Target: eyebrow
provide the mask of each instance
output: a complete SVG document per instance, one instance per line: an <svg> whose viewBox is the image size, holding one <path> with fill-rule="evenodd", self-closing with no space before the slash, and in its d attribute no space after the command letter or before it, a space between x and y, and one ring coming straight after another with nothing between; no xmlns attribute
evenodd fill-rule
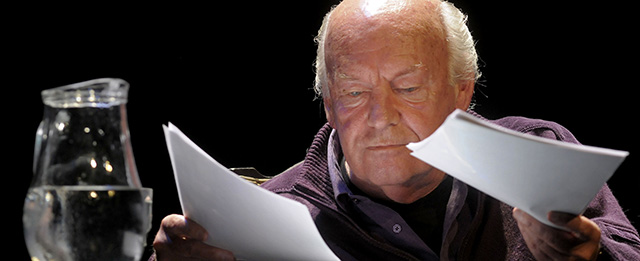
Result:
<svg viewBox="0 0 640 261"><path fill-rule="evenodd" d="M424 67L425 66L422 62L418 62L420 63L414 64L404 69L398 73L394 76L394 79L414 72L420 68ZM343 72L339 72L338 74L337 72L337 78L347 80L357 80L360 78L352 76Z"/></svg>
<svg viewBox="0 0 640 261"><path fill-rule="evenodd" d="M405 75L410 74L425 66L422 62L420 62L417 64L412 65L397 73L394 77L394 79Z"/></svg>
<svg viewBox="0 0 640 261"><path fill-rule="evenodd" d="M337 77L340 79L356 79L356 78L349 75L345 73L338 73Z"/></svg>

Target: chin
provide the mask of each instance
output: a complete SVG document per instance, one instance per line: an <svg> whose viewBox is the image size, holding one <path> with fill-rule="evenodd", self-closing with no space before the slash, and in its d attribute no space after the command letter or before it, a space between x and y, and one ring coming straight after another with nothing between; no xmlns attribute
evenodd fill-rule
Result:
<svg viewBox="0 0 640 261"><path fill-rule="evenodd" d="M414 158L408 160L396 160L392 163L388 160L373 162L367 169L368 177L371 182L377 185L391 185L404 184L429 174L432 167Z"/></svg>

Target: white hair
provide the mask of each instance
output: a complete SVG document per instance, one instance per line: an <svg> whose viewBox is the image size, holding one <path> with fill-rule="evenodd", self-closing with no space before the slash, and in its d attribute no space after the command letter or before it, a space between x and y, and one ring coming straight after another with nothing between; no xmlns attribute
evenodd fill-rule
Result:
<svg viewBox="0 0 640 261"><path fill-rule="evenodd" d="M471 34L467 26L467 16L465 15L451 3L445 1L441 1L439 10L446 34L446 38L449 58L449 81L451 85L455 85L460 82L472 80L475 81L479 78L481 74L478 68L478 56L475 48L475 44ZM318 97L323 97L323 95L329 95L327 70L325 60L325 43L329 21L335 7L335 5L325 16L317 35L314 39L318 46L316 60L314 64L316 73L314 85L314 89Z"/></svg>

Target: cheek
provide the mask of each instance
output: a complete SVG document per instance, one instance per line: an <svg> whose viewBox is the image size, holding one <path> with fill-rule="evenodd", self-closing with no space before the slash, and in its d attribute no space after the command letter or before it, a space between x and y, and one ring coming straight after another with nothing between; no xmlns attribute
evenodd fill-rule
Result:
<svg viewBox="0 0 640 261"><path fill-rule="evenodd" d="M429 136L443 123L446 118L455 108L455 103L450 99L445 99L446 95L442 95L445 97L437 97L439 93L434 93L434 97L436 97L418 105L412 105L403 116L405 124L422 140ZM451 102L447 101L451 100Z"/></svg>
<svg viewBox="0 0 640 261"><path fill-rule="evenodd" d="M347 138L346 134L357 133L361 130L359 128L366 124L365 120L367 113L361 106L352 107L346 106L339 102L334 102L332 105L332 111L331 115L332 123L332 127L339 130L349 130L349 133L340 133L340 138Z"/></svg>
<svg viewBox="0 0 640 261"><path fill-rule="evenodd" d="M345 108L341 108L338 106L334 108L334 121L335 125L331 126L337 131L340 138L341 146L345 155L350 155L351 160L362 161L364 156L363 153L365 144L364 140L367 132L366 112L359 110L361 109Z"/></svg>

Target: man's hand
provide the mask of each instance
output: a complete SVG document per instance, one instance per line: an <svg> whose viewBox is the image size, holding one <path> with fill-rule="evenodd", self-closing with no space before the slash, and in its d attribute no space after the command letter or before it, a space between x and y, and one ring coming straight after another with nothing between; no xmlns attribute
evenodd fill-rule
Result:
<svg viewBox="0 0 640 261"><path fill-rule="evenodd" d="M595 260L599 252L601 232L598 226L593 222L587 218L570 214L558 212L549 212L548 217L549 221L559 226L567 228L570 231L565 231L548 226L540 222L522 210L514 208L513 215L523 236L528 247L536 259L541 260Z"/></svg>
<svg viewBox="0 0 640 261"><path fill-rule="evenodd" d="M208 232L201 226L195 222L183 216L174 214L166 217L162 220L159 230L154 240L153 245L156 252L156 259L160 261L171 260L235 260L233 254L229 251L218 248L208 245L203 242L209 237Z"/></svg>

